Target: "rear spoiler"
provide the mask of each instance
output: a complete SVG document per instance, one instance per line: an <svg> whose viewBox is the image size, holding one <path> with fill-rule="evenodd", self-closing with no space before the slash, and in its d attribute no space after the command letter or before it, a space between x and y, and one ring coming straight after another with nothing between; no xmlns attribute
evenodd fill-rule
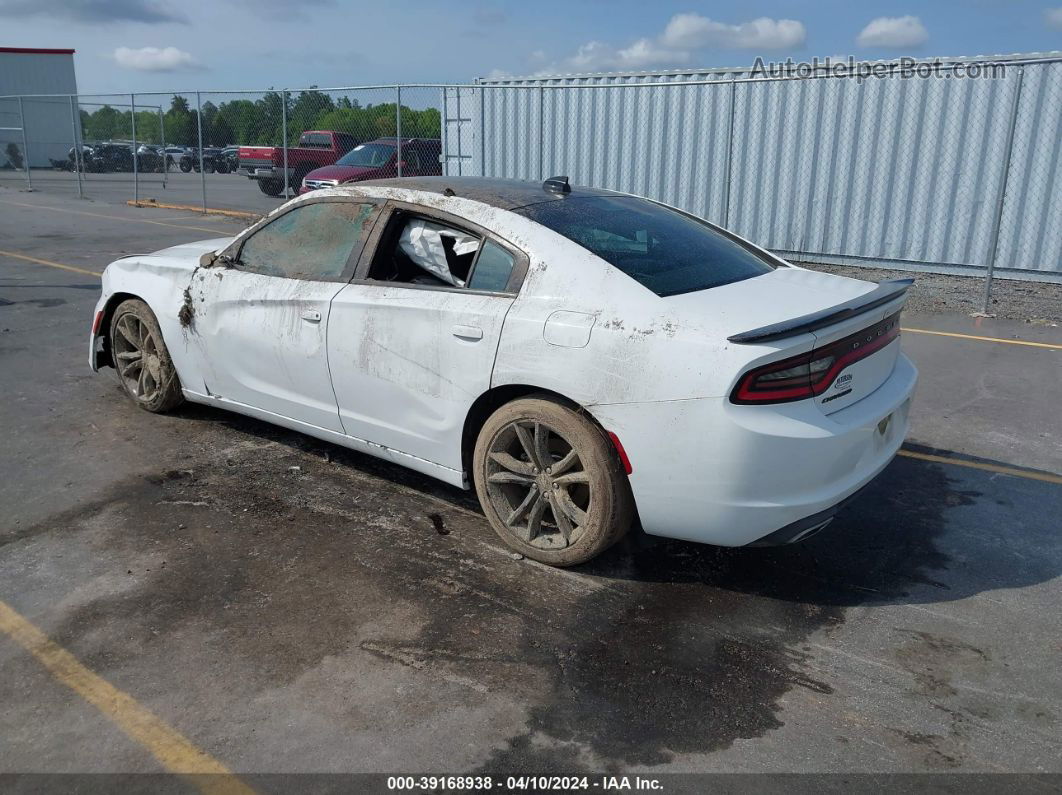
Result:
<svg viewBox="0 0 1062 795"><path fill-rule="evenodd" d="M913 278L881 281L875 289L863 295L824 310L736 334L728 337L728 341L740 344L758 343L788 337L822 328L869 311L885 304L903 295L914 282Z"/></svg>

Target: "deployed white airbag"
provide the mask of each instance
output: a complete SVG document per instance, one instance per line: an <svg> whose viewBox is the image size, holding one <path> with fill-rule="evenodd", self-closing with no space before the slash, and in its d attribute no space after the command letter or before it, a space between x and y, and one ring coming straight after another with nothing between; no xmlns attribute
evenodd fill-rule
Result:
<svg viewBox="0 0 1062 795"><path fill-rule="evenodd" d="M465 282L451 273L442 238L447 237L452 240L452 251L457 256L474 253L479 245L479 239L471 235L420 219L412 219L407 224L400 237L400 248L413 262L434 276L454 286L463 287Z"/></svg>

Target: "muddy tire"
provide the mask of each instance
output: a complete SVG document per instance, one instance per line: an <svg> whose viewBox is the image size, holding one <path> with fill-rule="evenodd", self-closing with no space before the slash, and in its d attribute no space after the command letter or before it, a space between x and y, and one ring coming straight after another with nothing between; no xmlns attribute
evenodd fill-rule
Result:
<svg viewBox="0 0 1062 795"><path fill-rule="evenodd" d="M508 546L527 557L552 566L572 566L590 560L619 540L629 530L635 515L634 500L621 462L608 436L585 415L546 396L518 399L499 408L487 421L477 437L473 466L476 490L483 509L493 528Z"/></svg>
<svg viewBox="0 0 1062 795"><path fill-rule="evenodd" d="M139 407L154 413L167 412L183 402L180 381L164 342L160 327L154 314L144 302L138 299L131 299L119 304L113 315L110 328L110 349L115 368L123 388Z"/></svg>
<svg viewBox="0 0 1062 795"><path fill-rule="evenodd" d="M274 197L280 197L284 190L284 184L282 180L278 179L261 179L256 181L258 182L258 186L262 193Z"/></svg>

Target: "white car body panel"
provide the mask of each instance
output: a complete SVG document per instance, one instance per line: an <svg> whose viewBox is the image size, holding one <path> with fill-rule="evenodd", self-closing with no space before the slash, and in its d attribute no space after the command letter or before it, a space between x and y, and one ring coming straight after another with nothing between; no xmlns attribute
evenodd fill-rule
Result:
<svg viewBox="0 0 1062 795"><path fill-rule="evenodd" d="M104 274L100 311L118 294L139 296L155 311L187 398L224 407L390 460L460 486L469 487L462 447L464 422L477 398L498 387L554 392L585 408L603 428L618 436L632 464L630 482L643 526L648 533L726 545L746 544L837 504L867 483L891 460L903 439L917 373L896 342L846 368L853 392L823 403L825 396L776 405L736 405L728 399L740 376L753 367L809 351L851 334L901 310L903 298L830 327L758 344L731 344L727 336L831 307L872 291L874 284L788 266L743 281L662 299L584 248L519 214L458 196L366 184L311 192L279 208L335 196L408 202L452 214L496 233L527 254L529 266L518 297L370 282L309 282L259 276L218 265L198 267L203 253L233 251L268 218L235 238L206 241L112 262ZM188 287L194 321L186 328L178 318ZM97 339L89 352L95 370Z"/></svg>
<svg viewBox="0 0 1062 795"><path fill-rule="evenodd" d="M330 377L326 341L331 301L344 285L331 282L295 280L219 268L200 268L193 277L191 293L194 309L194 332L185 335L198 346L206 393L338 433L343 433Z"/></svg>
<svg viewBox="0 0 1062 795"><path fill-rule="evenodd" d="M427 290L361 282L344 286L333 302L329 330L332 377L344 432L435 463L459 473L463 470L461 441L464 422L473 401L490 388L492 371L505 315L514 300L510 297L445 290Z"/></svg>

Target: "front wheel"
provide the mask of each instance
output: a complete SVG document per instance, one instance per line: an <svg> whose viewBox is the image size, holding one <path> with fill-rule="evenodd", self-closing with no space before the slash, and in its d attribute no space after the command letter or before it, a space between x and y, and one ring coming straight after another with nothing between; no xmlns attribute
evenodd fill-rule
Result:
<svg viewBox="0 0 1062 795"><path fill-rule="evenodd" d="M486 422L477 439L474 455L474 480L481 505L493 528L508 546L530 558L555 566L572 566L589 560L607 549L629 530L635 513L631 490L618 455L606 434L586 416L545 396L515 400L499 408Z"/></svg>
<svg viewBox="0 0 1062 795"><path fill-rule="evenodd" d="M160 328L154 314L145 302L132 298L120 304L113 315L110 331L110 343L112 359L124 390L141 408L154 413L162 413L179 405L183 400L179 378L164 342Z"/></svg>

